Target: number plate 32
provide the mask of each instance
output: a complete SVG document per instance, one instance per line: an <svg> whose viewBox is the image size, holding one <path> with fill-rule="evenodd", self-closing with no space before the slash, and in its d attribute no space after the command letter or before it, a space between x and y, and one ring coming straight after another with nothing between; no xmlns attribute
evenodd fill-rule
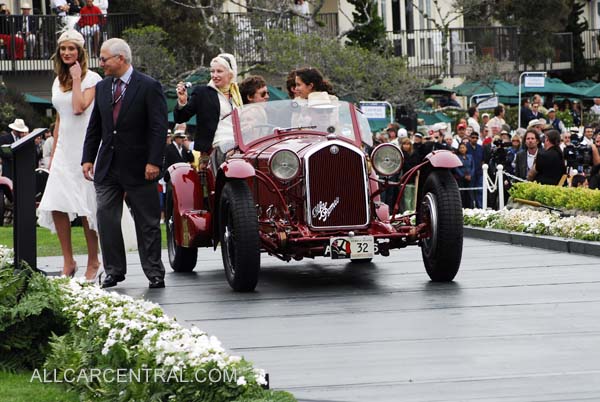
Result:
<svg viewBox="0 0 600 402"><path fill-rule="evenodd" d="M330 241L329 250L326 250L325 255L330 255L332 259L367 259L372 258L375 250L374 247L374 240L373 236L355 236L353 237L339 237L331 238Z"/></svg>

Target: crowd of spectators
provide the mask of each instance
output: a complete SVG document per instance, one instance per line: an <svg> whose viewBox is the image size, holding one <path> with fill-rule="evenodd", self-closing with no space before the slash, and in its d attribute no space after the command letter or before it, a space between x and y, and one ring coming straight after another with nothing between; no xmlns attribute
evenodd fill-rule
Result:
<svg viewBox="0 0 600 402"><path fill-rule="evenodd" d="M52 0L50 14L43 15L39 9L32 9L31 4L24 1L17 12L13 12L0 0L0 59L20 60L25 59L47 59L55 48L56 34L66 27L78 30L86 40L86 48L90 54L97 55L99 51L101 42L106 39L108 0Z"/></svg>
<svg viewBox="0 0 600 402"><path fill-rule="evenodd" d="M494 180L498 164L502 164L506 173L504 181L506 189L514 182L520 180L535 181L543 184L571 186L583 186L595 189L600 188L600 119L584 127L577 126L581 121L580 104L566 100L560 104L554 103L549 108L545 107L539 94L524 100L520 111L522 127L515 130L506 123L504 105L495 107L492 117L487 113L480 114L476 106L470 107L464 117L459 119L454 126L449 123L438 123L428 126L418 125L416 130L410 131L395 123L390 124L386 130L374 134L374 144L392 143L398 146L406 142L412 146L402 149L406 162L402 172L407 171L432 150L446 149L455 152L463 162L463 166L452 170L461 190L463 207L482 207L482 187L484 178L483 165L489 165L488 175ZM558 110L572 113L576 127L568 128L556 115ZM392 209L396 200L396 193L391 191L382 198ZM600 99L595 99L591 112L600 115Z"/></svg>

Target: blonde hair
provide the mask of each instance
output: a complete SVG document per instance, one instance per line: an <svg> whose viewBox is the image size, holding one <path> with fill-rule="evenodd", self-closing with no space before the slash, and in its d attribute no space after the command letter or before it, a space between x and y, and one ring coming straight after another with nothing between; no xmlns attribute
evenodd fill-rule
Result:
<svg viewBox="0 0 600 402"><path fill-rule="evenodd" d="M72 90L73 82L69 70L70 66L64 63L60 55L60 44L56 49L55 53L51 57L54 63L54 71L58 78L60 86L64 91L68 91ZM77 61L79 62L82 72L81 78L84 79L89 67L87 63L88 58L86 49L73 41L69 41L77 47L78 53Z"/></svg>

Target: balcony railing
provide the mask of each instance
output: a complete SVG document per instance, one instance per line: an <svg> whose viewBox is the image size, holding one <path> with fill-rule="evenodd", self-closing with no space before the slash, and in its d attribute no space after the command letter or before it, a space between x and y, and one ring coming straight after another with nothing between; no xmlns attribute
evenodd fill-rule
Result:
<svg viewBox="0 0 600 402"><path fill-rule="evenodd" d="M388 33L388 38L392 43L395 55L405 57L408 63L408 67L420 76L428 78L437 77L445 73L451 76L464 75L477 57L488 56L499 62L514 65L518 69L522 68L522 59L519 54L520 40L530 40L518 34L518 29L514 27L470 27L450 29L447 45L443 43L442 33L438 30L419 30ZM553 54L537 61L538 67L547 70L569 69L572 65L573 50L571 33L555 33L553 37ZM446 59L444 62L444 51L446 51Z"/></svg>
<svg viewBox="0 0 600 402"><path fill-rule="evenodd" d="M86 48L89 54L89 66L94 68L99 66L98 54L102 42L112 37L120 37L125 29L133 27L138 20L137 14L110 14L104 15L67 16L67 17L30 15L28 29L24 28L22 15L0 16L0 73L8 73L22 71L46 71L54 69L50 58L56 49L59 33L66 26L77 29L84 37L86 41Z"/></svg>

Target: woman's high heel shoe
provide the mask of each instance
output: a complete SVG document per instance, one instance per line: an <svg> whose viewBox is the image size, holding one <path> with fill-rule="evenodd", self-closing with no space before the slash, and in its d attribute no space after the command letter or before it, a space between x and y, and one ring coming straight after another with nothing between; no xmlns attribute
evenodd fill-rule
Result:
<svg viewBox="0 0 600 402"><path fill-rule="evenodd" d="M96 272L95 276L91 279L86 279L86 282L89 283L98 283L100 286L102 282L102 276L104 273L105 272L103 267L101 265Z"/></svg>
<svg viewBox="0 0 600 402"><path fill-rule="evenodd" d="M71 273L67 275L67 274L62 273L61 276L62 277L66 277L73 278L78 270L78 266L76 265Z"/></svg>

